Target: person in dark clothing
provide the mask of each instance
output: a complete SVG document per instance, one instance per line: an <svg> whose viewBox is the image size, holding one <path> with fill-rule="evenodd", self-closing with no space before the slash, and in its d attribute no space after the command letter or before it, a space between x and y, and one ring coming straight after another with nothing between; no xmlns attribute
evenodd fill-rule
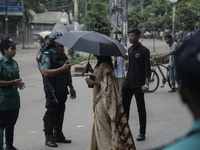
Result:
<svg viewBox="0 0 200 150"><path fill-rule="evenodd" d="M129 66L125 81L123 87L123 104L128 120L129 118L129 114L131 102L134 93L138 110L140 126L140 133L137 138L137 141L141 141L145 140L146 130L146 111L144 97L144 93L148 93L149 83L150 73L151 75L150 68L150 51L139 42L139 40L141 32L137 29L133 29L128 32L129 40L129 42L133 44L128 50L129 62Z"/></svg>
<svg viewBox="0 0 200 150"><path fill-rule="evenodd" d="M42 53L45 51L49 44L49 35L48 35L46 36L45 37L45 42L41 47L40 49Z"/></svg>
<svg viewBox="0 0 200 150"><path fill-rule="evenodd" d="M57 147L57 146L56 142L65 143L71 143L71 140L66 139L62 131L63 122L64 118L65 107L65 103L67 99L67 95L69 94L68 87L70 88L70 96L72 99L76 98L76 93L72 84L72 82L70 70L71 64L68 63L68 58L65 53L64 48L64 46L54 41L54 40L60 36L62 36L62 34L56 32L51 41L47 51L45 51L42 57L43 69L44 77L43 75L44 90L46 97L46 106L47 110L45 114L43 119L44 123L44 129L46 140L45 144L48 146L53 147ZM54 98L49 86L48 87L46 77L50 82L55 91L54 93L57 100L56 102L55 98Z"/></svg>

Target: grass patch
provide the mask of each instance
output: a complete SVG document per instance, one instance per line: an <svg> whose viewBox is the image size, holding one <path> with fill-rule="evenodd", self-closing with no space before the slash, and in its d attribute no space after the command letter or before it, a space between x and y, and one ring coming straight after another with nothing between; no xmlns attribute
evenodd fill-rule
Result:
<svg viewBox="0 0 200 150"><path fill-rule="evenodd" d="M84 56L79 55L81 56L77 57L74 58L76 59L70 58L69 57L69 61L70 65L72 62L74 64L78 64L82 62L83 61L88 61L88 59L89 55L88 57ZM90 60L97 60L97 58L93 56L90 56Z"/></svg>

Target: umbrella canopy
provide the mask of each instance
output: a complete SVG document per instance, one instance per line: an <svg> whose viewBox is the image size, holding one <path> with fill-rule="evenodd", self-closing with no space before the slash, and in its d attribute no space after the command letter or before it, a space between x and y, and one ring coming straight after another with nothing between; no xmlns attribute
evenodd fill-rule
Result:
<svg viewBox="0 0 200 150"><path fill-rule="evenodd" d="M43 31L38 33L44 40L45 36L50 35L51 31Z"/></svg>
<svg viewBox="0 0 200 150"><path fill-rule="evenodd" d="M63 45L72 50L80 51L84 52L89 53L100 56L124 56L127 51L126 50L123 45L118 42L118 41L107 36L103 34L97 33L99 32L89 31L71 31L69 32L55 40L57 42Z"/></svg>

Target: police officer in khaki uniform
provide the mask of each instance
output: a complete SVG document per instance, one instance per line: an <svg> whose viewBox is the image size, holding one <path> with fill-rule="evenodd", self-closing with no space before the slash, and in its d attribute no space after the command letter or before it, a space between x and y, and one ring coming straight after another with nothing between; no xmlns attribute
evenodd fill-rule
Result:
<svg viewBox="0 0 200 150"><path fill-rule="evenodd" d="M5 129L5 134L6 150L16 150L18 149L13 146L14 128L14 127L18 118L20 105L20 98L18 90L18 87L20 90L25 87L19 74L19 70L17 62L13 59L16 53L16 45L19 43L15 43L11 38L7 36L3 36L1 39L0 44L0 49L3 56L0 59L0 149L3 149L3 133Z"/></svg>

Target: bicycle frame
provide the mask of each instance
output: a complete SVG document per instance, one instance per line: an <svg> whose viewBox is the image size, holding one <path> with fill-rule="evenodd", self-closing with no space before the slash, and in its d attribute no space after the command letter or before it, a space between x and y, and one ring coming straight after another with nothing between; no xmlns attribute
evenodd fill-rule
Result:
<svg viewBox="0 0 200 150"><path fill-rule="evenodd" d="M168 73L169 69L169 68L157 62L157 59L155 59L154 63L155 67L156 68L157 67L163 78L162 82L164 83L162 84L165 84L167 80L167 79L164 74L160 67L160 66L164 67L167 71ZM155 70L157 69L155 69L153 69Z"/></svg>

